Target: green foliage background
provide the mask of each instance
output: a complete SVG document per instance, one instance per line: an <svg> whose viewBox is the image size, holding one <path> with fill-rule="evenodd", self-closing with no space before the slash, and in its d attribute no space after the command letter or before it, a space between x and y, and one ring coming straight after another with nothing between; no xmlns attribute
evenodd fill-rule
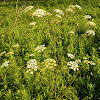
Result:
<svg viewBox="0 0 100 100"><path fill-rule="evenodd" d="M45 1L43 0L39 1L33 0L35 1L29 0L25 6L21 11L20 6L26 1L18 2L18 11L21 12L25 7L31 5L35 7L30 11L21 13L21 14L16 13L16 1L6 1L5 3L1 2L0 5L0 53L6 51L7 53L1 56L0 57L0 100L100 100L100 62L100 49L97 48L100 47L100 1L98 0L55 0L49 1L51 0ZM74 71L70 69L67 64L71 59L67 57L67 53L71 53L75 55L74 62L76 59L80 59L83 61L84 56L88 58L88 60L95 62L95 67L89 64L81 63L79 65L80 71ZM35 59L38 61L38 65L39 69L32 74L26 72L27 61L31 59ZM43 9L53 14L52 18L51 16L46 16L42 18L34 17L32 19L32 13L39 8ZM45 68L46 65L42 65L41 61L42 62L48 58L52 58L57 62L58 59L60 59L56 68L54 65L53 68ZM66 14L65 9L69 7L69 4L78 4L83 7L81 10L77 9L73 15L72 13ZM84 19L84 15L88 15L87 14L92 16L91 21L95 22L97 27L90 26L86 26L86 22L90 20ZM60 19L54 16L56 14L52 11L57 8L63 10L65 15ZM45 43L46 49L40 53L35 51L36 47L41 45ZM83 33L85 33L89 29L93 29L96 33L93 37ZM1 66L3 62L9 60L9 66L5 67ZM35 21L37 22L35 26L29 26L30 23ZM76 34L69 34L68 31L74 31ZM13 45L17 44L17 43L21 46L14 48ZM31 54L33 53L36 55L33 57L29 57L29 54ZM8 52L13 52L15 54L8 54ZM66 52L63 56L63 54L66 50Z"/></svg>

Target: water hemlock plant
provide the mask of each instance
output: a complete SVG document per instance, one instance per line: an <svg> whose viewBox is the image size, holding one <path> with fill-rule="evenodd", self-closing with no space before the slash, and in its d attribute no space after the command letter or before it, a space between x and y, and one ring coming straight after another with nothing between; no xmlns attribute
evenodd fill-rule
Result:
<svg viewBox="0 0 100 100"><path fill-rule="evenodd" d="M10 6L10 2L6 3L1 3L0 10L1 8L0 17L0 75L0 100L100 100L100 88L98 88L100 84L100 27L99 29L100 24L99 15L100 11L97 3L91 2L87 6L85 0L80 0L84 3L78 1L68 2L69 0L65 2L65 3L61 5L62 1L56 0L55 3L51 1L46 4L46 2L40 3L33 3L28 1L27 4L22 2L17 2L17 6L15 9L15 4L13 1Z"/></svg>

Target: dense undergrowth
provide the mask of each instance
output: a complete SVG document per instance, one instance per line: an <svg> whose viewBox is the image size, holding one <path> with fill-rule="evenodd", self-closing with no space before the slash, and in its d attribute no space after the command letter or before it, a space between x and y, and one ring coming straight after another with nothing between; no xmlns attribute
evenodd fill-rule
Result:
<svg viewBox="0 0 100 100"><path fill-rule="evenodd" d="M100 1L94 1L88 0L88 3L84 0L69 2L65 1L61 1L57 2L58 0L50 2L51 1L45 2L26 2L28 3L20 2L18 4L18 8L16 9L16 2L0 3L0 100L100 100L100 41Z"/></svg>

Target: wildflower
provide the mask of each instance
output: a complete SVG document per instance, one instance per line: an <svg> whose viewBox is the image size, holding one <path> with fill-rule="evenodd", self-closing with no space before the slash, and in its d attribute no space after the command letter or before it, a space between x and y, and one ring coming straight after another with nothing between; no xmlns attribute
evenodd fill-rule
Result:
<svg viewBox="0 0 100 100"><path fill-rule="evenodd" d="M82 9L81 6L80 6L76 4L75 7L77 8Z"/></svg>
<svg viewBox="0 0 100 100"><path fill-rule="evenodd" d="M67 54L69 58L70 56L72 60L74 57L74 55L70 53Z"/></svg>
<svg viewBox="0 0 100 100"><path fill-rule="evenodd" d="M29 70L34 69L36 71L38 67L37 65L37 61L34 59L32 59L27 62L27 67Z"/></svg>
<svg viewBox="0 0 100 100"><path fill-rule="evenodd" d="M57 66L57 65L55 60L51 58L47 58L47 59L43 61L45 62L40 62L45 65L46 68L54 68L52 67Z"/></svg>
<svg viewBox="0 0 100 100"><path fill-rule="evenodd" d="M62 12L60 9L55 9L54 12L55 12L63 16L64 16L63 10Z"/></svg>
<svg viewBox="0 0 100 100"><path fill-rule="evenodd" d="M62 18L60 15L56 14L55 16L60 17L58 18Z"/></svg>
<svg viewBox="0 0 100 100"><path fill-rule="evenodd" d="M96 27L96 24L94 22L90 21L89 20L86 24L86 25L90 25Z"/></svg>
<svg viewBox="0 0 100 100"><path fill-rule="evenodd" d="M31 54L28 56L35 56L35 54Z"/></svg>
<svg viewBox="0 0 100 100"><path fill-rule="evenodd" d="M34 6L29 6L27 7L26 7L24 11L27 12L27 11L32 9Z"/></svg>
<svg viewBox="0 0 100 100"><path fill-rule="evenodd" d="M5 51L3 51L0 55L1 56L7 52Z"/></svg>
<svg viewBox="0 0 100 100"><path fill-rule="evenodd" d="M21 45L17 44L12 47L19 47Z"/></svg>
<svg viewBox="0 0 100 100"><path fill-rule="evenodd" d="M69 12L70 12L74 13L73 9L69 8L68 8L64 11Z"/></svg>
<svg viewBox="0 0 100 100"><path fill-rule="evenodd" d="M89 35L95 35L95 32L94 31L90 29L91 30L88 30L85 32Z"/></svg>
<svg viewBox="0 0 100 100"><path fill-rule="evenodd" d="M93 18L89 15L85 15L84 18L92 19L90 18Z"/></svg>
<svg viewBox="0 0 100 100"><path fill-rule="evenodd" d="M100 49L100 47L97 48Z"/></svg>
<svg viewBox="0 0 100 100"><path fill-rule="evenodd" d="M74 62L79 63L81 63L81 61L82 60L78 59Z"/></svg>
<svg viewBox="0 0 100 100"><path fill-rule="evenodd" d="M36 24L36 22L33 22L29 24L31 26Z"/></svg>
<svg viewBox="0 0 100 100"><path fill-rule="evenodd" d="M70 67L69 68L69 69L73 69L74 71L79 70L79 67L77 63L73 61L71 61L67 63L68 66L72 66Z"/></svg>
<svg viewBox="0 0 100 100"><path fill-rule="evenodd" d="M43 43L43 45L37 47L36 46L35 51L39 50L37 51L40 52L44 50L45 49L46 49L45 45Z"/></svg>
<svg viewBox="0 0 100 100"><path fill-rule="evenodd" d="M47 13L42 9L37 9L37 11L36 9L34 13L33 11L33 16L35 16L42 17L46 15L45 13Z"/></svg>
<svg viewBox="0 0 100 100"><path fill-rule="evenodd" d="M6 61L2 64L2 67L5 67L9 65L9 61L10 60Z"/></svg>
<svg viewBox="0 0 100 100"><path fill-rule="evenodd" d="M67 33L71 33L75 34L75 32L71 31Z"/></svg>
<svg viewBox="0 0 100 100"><path fill-rule="evenodd" d="M36 64L36 60L34 59L32 59L28 61L27 64Z"/></svg>

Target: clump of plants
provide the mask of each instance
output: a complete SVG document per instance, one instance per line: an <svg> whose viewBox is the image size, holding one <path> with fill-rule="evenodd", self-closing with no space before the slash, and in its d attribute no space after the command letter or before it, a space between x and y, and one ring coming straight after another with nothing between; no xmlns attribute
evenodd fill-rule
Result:
<svg viewBox="0 0 100 100"><path fill-rule="evenodd" d="M86 9L79 5L75 4L73 5L69 5L63 9L58 7L53 8L53 7L47 10L42 6L29 6L23 5L17 10L15 18L9 15L10 19L8 18L4 23L4 19L0 19L2 23L0 26L2 30L0 34L1 36L0 44L2 44L0 47L1 48L0 53L0 61L1 59L0 66L0 99L3 100L13 99L34 100L75 100L98 99L100 98L99 93L98 84L100 84L99 80L100 70L99 65L100 67L99 59L100 61L99 54L99 49L95 45L95 39L100 36L98 26L95 20L91 15L85 14ZM10 22L13 20L12 25ZM12 15L15 14L13 11Z"/></svg>

